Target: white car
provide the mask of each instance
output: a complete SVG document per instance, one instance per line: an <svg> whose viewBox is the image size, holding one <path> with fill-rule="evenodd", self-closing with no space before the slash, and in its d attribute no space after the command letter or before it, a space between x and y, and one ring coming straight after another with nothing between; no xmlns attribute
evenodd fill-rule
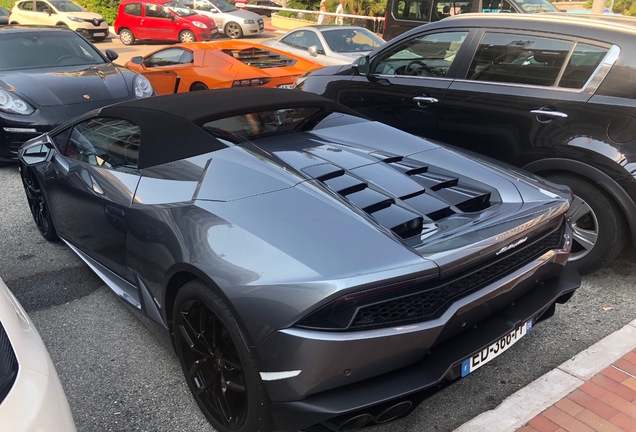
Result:
<svg viewBox="0 0 636 432"><path fill-rule="evenodd" d="M100 41L105 39L109 33L109 29L108 24L104 18L98 14L88 11L78 4L68 0L23 0L16 3L12 9L10 16L10 24L36 25L66 27L71 29L82 35L95 41Z"/></svg>
<svg viewBox="0 0 636 432"><path fill-rule="evenodd" d="M247 10L238 9L222 0L195 0L190 7L198 13L209 17L213 19L219 31L224 32L226 36L233 39L245 36L252 36L260 34L264 31L264 21L258 14Z"/></svg>
<svg viewBox="0 0 636 432"><path fill-rule="evenodd" d="M312 26L310 27L300 27L289 32L277 40L264 41L263 44L309 59L326 66L350 64L357 58L368 54L377 47L383 45L385 41L370 31L362 27L352 26Z"/></svg>
<svg viewBox="0 0 636 432"><path fill-rule="evenodd" d="M2 431L21 432L39 431L44 432L71 432L76 430L70 408L55 369L46 348L33 324L22 307L0 278L0 423Z"/></svg>

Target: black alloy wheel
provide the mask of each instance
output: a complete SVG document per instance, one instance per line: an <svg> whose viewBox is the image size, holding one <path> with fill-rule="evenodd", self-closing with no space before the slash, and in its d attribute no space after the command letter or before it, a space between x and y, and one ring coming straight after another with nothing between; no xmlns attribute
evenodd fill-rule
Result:
<svg viewBox="0 0 636 432"><path fill-rule="evenodd" d="M34 175L26 169L23 169L22 178L30 210L37 227L41 234L46 240L51 241L58 239L57 235L45 196Z"/></svg>
<svg viewBox="0 0 636 432"><path fill-rule="evenodd" d="M548 180L569 186L574 196L573 201L567 214L573 229L573 242L569 260L570 265L574 266L582 274L590 273L600 268L615 259L624 248L628 235L626 224L620 209L613 200L597 187L588 181L578 176L564 173L549 175Z"/></svg>
<svg viewBox="0 0 636 432"><path fill-rule="evenodd" d="M173 326L176 350L188 385L201 410L216 429L220 432L240 431L270 431L265 393L254 361L244 345L235 320L220 298L206 285L196 279L184 285L177 295L173 312Z"/></svg>

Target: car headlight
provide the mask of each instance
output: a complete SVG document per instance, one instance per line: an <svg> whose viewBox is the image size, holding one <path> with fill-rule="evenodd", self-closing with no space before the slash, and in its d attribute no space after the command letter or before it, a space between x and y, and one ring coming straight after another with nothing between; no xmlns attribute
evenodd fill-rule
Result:
<svg viewBox="0 0 636 432"><path fill-rule="evenodd" d="M14 114L24 115L28 115L32 114L35 110L32 106L22 99L15 95L0 89L0 110L8 112Z"/></svg>
<svg viewBox="0 0 636 432"><path fill-rule="evenodd" d="M244 23L247 24L255 24L255 21L250 19L251 20L244 20Z"/></svg>
<svg viewBox="0 0 636 432"><path fill-rule="evenodd" d="M205 29L207 29L206 23L205 25L204 23L197 21L193 21L193 24L197 27Z"/></svg>
<svg viewBox="0 0 636 432"><path fill-rule="evenodd" d="M152 86L150 82L146 78L141 75L136 75L133 81L133 85L134 93L136 98L143 98L148 97L153 95L154 91Z"/></svg>
<svg viewBox="0 0 636 432"><path fill-rule="evenodd" d="M85 21L81 18L74 16L67 16L68 19L75 22L82 22Z"/></svg>

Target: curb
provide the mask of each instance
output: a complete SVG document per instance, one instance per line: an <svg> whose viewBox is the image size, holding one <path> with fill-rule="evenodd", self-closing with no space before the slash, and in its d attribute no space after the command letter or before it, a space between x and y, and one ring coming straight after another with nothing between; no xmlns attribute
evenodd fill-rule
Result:
<svg viewBox="0 0 636 432"><path fill-rule="evenodd" d="M635 348L636 336L636 319L557 367L507 398L496 408L481 414L457 428L454 432L512 432L523 426L535 417L586 382L598 373Z"/></svg>

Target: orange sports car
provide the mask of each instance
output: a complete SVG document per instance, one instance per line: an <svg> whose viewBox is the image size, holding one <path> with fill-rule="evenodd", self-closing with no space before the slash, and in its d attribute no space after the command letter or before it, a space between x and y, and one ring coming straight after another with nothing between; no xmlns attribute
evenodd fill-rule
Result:
<svg viewBox="0 0 636 432"><path fill-rule="evenodd" d="M144 57L135 57L125 66L143 75L150 81L158 94L165 94L219 88L260 86L265 87L291 88L296 79L308 71L322 67L322 65L279 50L250 42L229 40L223 41L182 43L158 50Z"/></svg>

